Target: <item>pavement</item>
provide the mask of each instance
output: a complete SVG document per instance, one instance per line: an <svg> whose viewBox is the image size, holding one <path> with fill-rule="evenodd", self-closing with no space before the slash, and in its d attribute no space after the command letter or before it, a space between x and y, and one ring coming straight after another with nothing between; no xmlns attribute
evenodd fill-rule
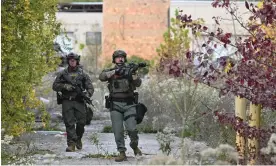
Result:
<svg viewBox="0 0 276 166"><path fill-rule="evenodd" d="M126 153L127 157L127 161L119 162L114 162L114 157L117 153L116 146L113 133L101 133L101 131L105 125L109 125L112 123L107 120L103 120L99 121L95 120L90 125L85 127L85 132L83 138L83 149L72 152L65 152L65 148L67 147L66 140L66 134L64 134L65 128L63 124L60 124L61 132L37 132L32 136L34 141L33 146L38 150L45 153L38 154L34 154L32 157L35 165L44 165L48 164L53 165L129 165L146 164L152 157L156 156L162 152L159 149L159 144L156 138L156 134L139 134L139 147L143 154L142 156L137 158L134 154L132 150L129 145L130 140L126 136L125 142L127 150ZM180 144L180 140L176 138L176 141L172 145L173 148L172 153L178 153L179 149L176 147Z"/></svg>

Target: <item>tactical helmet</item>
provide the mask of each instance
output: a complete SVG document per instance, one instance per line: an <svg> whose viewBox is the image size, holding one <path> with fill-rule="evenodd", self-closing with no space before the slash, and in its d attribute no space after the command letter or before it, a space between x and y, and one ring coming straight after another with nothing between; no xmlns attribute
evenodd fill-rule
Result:
<svg viewBox="0 0 276 166"><path fill-rule="evenodd" d="M76 60L78 65L79 65L80 59L80 55L74 53L70 53L66 56L67 60L67 63L69 63L69 59L75 59Z"/></svg>
<svg viewBox="0 0 276 166"><path fill-rule="evenodd" d="M114 52L112 56L113 60L112 59L112 63L115 63L115 58L120 57L120 56L124 57L125 61L126 62L127 62L127 58L126 60L127 55L125 51L121 50L118 50L114 51Z"/></svg>

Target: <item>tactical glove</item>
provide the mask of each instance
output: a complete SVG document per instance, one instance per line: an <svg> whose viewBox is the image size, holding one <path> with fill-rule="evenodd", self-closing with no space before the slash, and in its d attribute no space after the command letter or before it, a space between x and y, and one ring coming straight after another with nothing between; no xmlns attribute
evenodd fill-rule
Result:
<svg viewBox="0 0 276 166"><path fill-rule="evenodd" d="M115 74L118 75L123 75L125 70L122 68L118 68L116 69L115 70Z"/></svg>
<svg viewBox="0 0 276 166"><path fill-rule="evenodd" d="M75 89L75 87L70 84L64 84L64 89L68 90L66 91L71 91Z"/></svg>
<svg viewBox="0 0 276 166"><path fill-rule="evenodd" d="M135 75L132 75L132 80L137 80L138 78L137 74L133 74Z"/></svg>

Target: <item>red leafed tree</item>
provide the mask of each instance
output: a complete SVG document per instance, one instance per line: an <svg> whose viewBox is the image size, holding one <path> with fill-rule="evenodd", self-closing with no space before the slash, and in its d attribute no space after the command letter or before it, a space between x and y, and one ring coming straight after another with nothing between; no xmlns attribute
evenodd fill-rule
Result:
<svg viewBox="0 0 276 166"><path fill-rule="evenodd" d="M246 31L248 35L244 37L238 37L232 32L225 32L222 28L217 28L216 31L210 31L208 27L200 24L190 16L181 12L177 17L181 22L180 28L186 28L190 30L194 36L194 40L198 40L199 34L203 34L206 39L199 47L201 48L196 47L187 49L184 61L172 57L169 60L167 55L162 56L160 63L161 70L165 66L169 66L169 73L177 77L187 75L192 78L197 82L203 83L216 88L220 89L222 95L230 92L237 96L243 97L255 104L260 104L265 107L276 109L276 23L276 1L264 0L261 8L251 3L250 5L246 0L245 5L250 14L246 23L240 20L233 3L226 1L215 0L212 4L214 8L222 7L230 14L235 21ZM216 48L219 44L226 48L230 47L235 49L234 56L223 56L215 60L210 60L214 53ZM220 17L213 17L217 25L220 26Z"/></svg>
<svg viewBox="0 0 276 166"><path fill-rule="evenodd" d="M224 8L232 17L232 21L237 23L239 27L246 31L246 36L239 37L233 32L224 31L220 26L222 18L218 17L213 17L218 27L214 32L199 20L193 20L191 15L183 13L181 10L175 19L180 20L179 28L183 28L187 29L191 32L193 43L187 47L181 46L185 52L182 57L169 55L170 50L160 51L159 54L161 56L160 61L159 71L167 72L174 77L183 77L193 79L195 83L203 83L220 90L222 96L228 93L248 99L254 104L260 104L265 107L276 110L276 0L263 0L259 6L245 1L245 6L250 14L246 22L241 20L234 2L225 0L216 0L211 4L215 8ZM215 114L220 122L224 124L229 124L244 137L249 138L258 137L263 144L271 134L276 132L275 126L272 126L268 129L258 129L255 127L251 127L239 117L231 117L227 116L221 112L216 111ZM218 46L232 51L228 51L228 55L221 55L221 52L217 52ZM217 58L213 58L215 54L220 54Z"/></svg>

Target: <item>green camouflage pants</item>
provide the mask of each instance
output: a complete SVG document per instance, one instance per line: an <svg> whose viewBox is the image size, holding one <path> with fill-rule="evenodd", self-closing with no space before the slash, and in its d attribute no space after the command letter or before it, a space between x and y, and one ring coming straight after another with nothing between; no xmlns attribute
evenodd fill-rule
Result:
<svg viewBox="0 0 276 166"><path fill-rule="evenodd" d="M113 102L113 107L111 111L110 110L112 125L112 127L114 134L118 152L125 151L126 151L124 136L124 127L123 123L125 119L125 126L127 131L130 138L130 147L133 148L137 147L139 138L138 135L138 131L136 127L137 123L135 119L136 111L136 105L129 105L128 106L126 102Z"/></svg>
<svg viewBox="0 0 276 166"><path fill-rule="evenodd" d="M62 105L62 114L65 126L66 126L67 138L67 142L68 146L71 144L76 142L77 140L82 138L84 132L84 128L86 121L86 114L85 107L84 103L75 101L63 100Z"/></svg>

